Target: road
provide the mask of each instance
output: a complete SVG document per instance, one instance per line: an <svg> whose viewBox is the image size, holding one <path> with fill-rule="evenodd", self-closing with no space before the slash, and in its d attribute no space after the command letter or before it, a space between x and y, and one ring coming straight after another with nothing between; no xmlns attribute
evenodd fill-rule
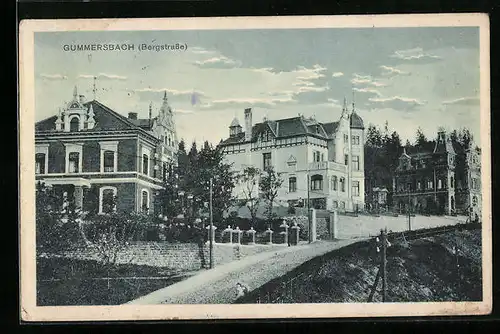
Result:
<svg viewBox="0 0 500 334"><path fill-rule="evenodd" d="M205 271L178 283L174 284L132 301L126 304L229 304L236 300L237 296L236 283L240 282L248 286L250 290L257 288L273 279L284 275L308 260L361 240L356 240L320 241L310 244L303 244L285 248L281 250L261 253Z"/></svg>

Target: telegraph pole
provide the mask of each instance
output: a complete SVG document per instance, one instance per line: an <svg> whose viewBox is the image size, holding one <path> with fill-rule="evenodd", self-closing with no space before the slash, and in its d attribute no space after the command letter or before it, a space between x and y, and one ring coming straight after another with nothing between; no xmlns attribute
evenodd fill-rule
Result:
<svg viewBox="0 0 500 334"><path fill-rule="evenodd" d="M411 230L411 212L410 208L411 204L410 191L410 186L408 189L408 228L410 232Z"/></svg>
<svg viewBox="0 0 500 334"><path fill-rule="evenodd" d="M210 224L209 243L209 247L210 269L214 268L213 267L213 232L214 234L213 227L213 210L212 206L213 188L213 178L210 178L210 192L209 197L210 217Z"/></svg>
<svg viewBox="0 0 500 334"><path fill-rule="evenodd" d="M384 302L386 302L387 298L387 263L386 259L387 245L387 238L386 229L385 229L381 231L382 252L382 287L383 291L382 300Z"/></svg>
<svg viewBox="0 0 500 334"><path fill-rule="evenodd" d="M308 221L309 231L308 242L311 243L312 241L312 226L310 208L310 186L311 188L310 179L310 174L308 170L307 177L307 209Z"/></svg>

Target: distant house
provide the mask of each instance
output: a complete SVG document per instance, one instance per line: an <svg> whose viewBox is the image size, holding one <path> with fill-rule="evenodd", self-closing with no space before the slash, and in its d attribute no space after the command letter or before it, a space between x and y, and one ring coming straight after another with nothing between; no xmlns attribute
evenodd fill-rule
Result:
<svg viewBox="0 0 500 334"><path fill-rule="evenodd" d="M36 181L53 187L56 192L74 202L75 206L96 213L104 213L116 210L121 211L138 211L151 212L162 209L158 199L159 192L163 189L163 181L172 165L176 163L177 142L174 118L165 93L162 105L156 116L152 117L152 107L149 108L149 119L137 119L137 113L129 113L128 118L95 100L87 102L83 96L79 96L75 87L72 100L56 115L35 123L35 157Z"/></svg>
<svg viewBox="0 0 500 334"><path fill-rule="evenodd" d="M395 172L393 182L393 201L395 209L402 212L409 209L416 212L444 214L459 213L478 215L480 218L481 206L480 148L473 148L472 142L469 147L465 147L451 140L444 131L439 131L436 141L428 143L422 146L413 147L409 152L405 149L399 160L399 164Z"/></svg>
<svg viewBox="0 0 500 334"><path fill-rule="evenodd" d="M249 108L244 111L244 130L236 117L229 126L229 136L219 144L223 151L226 161L233 164L234 171L242 171L246 167L251 166L264 170L271 166L280 174L284 181L277 198L278 202L294 206L304 206L309 192L311 206L320 209L338 209L344 211L363 210L365 202L364 193L364 122L354 109L350 113L345 102L340 119L325 123L302 116L273 120L265 119L255 125L252 121L252 110ZM239 198L243 198L241 188L236 187L233 194Z"/></svg>

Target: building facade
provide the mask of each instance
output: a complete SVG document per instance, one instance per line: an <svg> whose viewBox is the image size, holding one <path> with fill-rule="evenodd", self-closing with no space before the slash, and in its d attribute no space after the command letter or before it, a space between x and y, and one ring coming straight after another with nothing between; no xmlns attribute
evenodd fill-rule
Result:
<svg viewBox="0 0 500 334"><path fill-rule="evenodd" d="M334 122L322 123L314 119L301 116L286 119L272 120L265 119L259 123L252 123L252 109L244 110L244 129L236 117L229 126L229 138L221 141L220 146L223 150L226 161L232 164L234 170L240 172L251 165L263 171L271 165L284 181L278 192L277 202L283 205L301 206L309 196L311 206L320 209L337 209L343 211L355 211L364 209L364 126L363 121L353 108L350 113L344 100L344 107L340 119ZM244 199L241 187L237 186L234 191L237 198Z"/></svg>
<svg viewBox="0 0 500 334"><path fill-rule="evenodd" d="M161 209L160 192L163 188L163 180L177 160L176 155L178 146L173 113L168 103L166 93L157 115L153 117L152 105L149 109L149 119L137 119L137 113L131 113L126 117L112 110L96 100L86 102L84 96L78 94L75 86L71 102L59 110L58 114L36 123L35 128L35 159L36 181L53 187L56 192L77 208L96 213L104 213L112 211L137 211L152 212Z"/></svg>
<svg viewBox="0 0 500 334"><path fill-rule="evenodd" d="M393 201L395 210L401 212L409 212L436 214L451 214L456 213L478 215L480 218L481 206L480 165L480 149L472 147L472 143L465 148L453 141L444 131L439 131L436 141L420 147L413 148L411 152L407 152L406 147L399 160L399 164L395 171L393 181Z"/></svg>

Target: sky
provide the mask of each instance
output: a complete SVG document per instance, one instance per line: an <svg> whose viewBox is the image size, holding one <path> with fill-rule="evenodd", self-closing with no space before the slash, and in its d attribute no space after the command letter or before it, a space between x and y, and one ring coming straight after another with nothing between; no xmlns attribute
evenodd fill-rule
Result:
<svg viewBox="0 0 500 334"><path fill-rule="evenodd" d="M119 113L137 112L142 119L147 117L149 103L153 105L153 116L160 107L165 90L173 110L179 140L217 143L229 135L228 127L235 116L243 126L243 111L250 106L253 110L253 122L260 122L263 118L278 119L302 115L326 122L339 120L344 97L351 108L353 100L357 112L364 120L366 126L371 123L383 127L387 120L390 132L397 131L404 140L414 141L416 130L420 127L428 138L434 139L439 126L451 129L466 127L479 139L480 123L479 98L479 27L443 27L417 28L340 28L241 30L127 31L101 32L35 32L35 101L37 121L52 116L71 99L74 86L89 100L93 98L93 77L96 77L96 99ZM63 45L124 42L135 45L135 51L64 51ZM138 46L144 43L151 45L179 43L188 46L185 51L139 51Z"/></svg>

